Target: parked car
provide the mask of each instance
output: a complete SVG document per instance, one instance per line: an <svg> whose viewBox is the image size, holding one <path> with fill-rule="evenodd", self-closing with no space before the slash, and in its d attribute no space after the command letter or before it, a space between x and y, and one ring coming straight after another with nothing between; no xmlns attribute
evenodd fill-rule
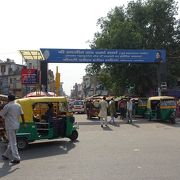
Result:
<svg viewBox="0 0 180 180"><path fill-rule="evenodd" d="M74 113L85 113L85 105L83 100L76 100L73 102L72 111Z"/></svg>

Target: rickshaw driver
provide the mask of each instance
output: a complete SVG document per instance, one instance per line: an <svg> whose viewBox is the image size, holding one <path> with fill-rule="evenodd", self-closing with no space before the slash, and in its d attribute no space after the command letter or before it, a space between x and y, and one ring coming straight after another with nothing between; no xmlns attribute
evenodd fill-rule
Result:
<svg viewBox="0 0 180 180"><path fill-rule="evenodd" d="M53 121L54 114L53 105L54 104L50 103L48 105L48 109L45 114L44 116L46 117L44 117L47 123L52 123Z"/></svg>

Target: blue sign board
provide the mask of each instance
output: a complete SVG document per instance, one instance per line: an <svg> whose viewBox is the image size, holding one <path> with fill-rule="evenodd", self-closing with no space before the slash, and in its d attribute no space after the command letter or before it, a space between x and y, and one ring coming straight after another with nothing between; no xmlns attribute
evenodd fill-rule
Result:
<svg viewBox="0 0 180 180"><path fill-rule="evenodd" d="M162 62L166 62L166 51L164 50L152 50L136 49L138 50L130 49L110 49L106 50L100 49L47 49L44 48L40 49L45 59L48 63L94 63L98 62L103 63L143 63Z"/></svg>

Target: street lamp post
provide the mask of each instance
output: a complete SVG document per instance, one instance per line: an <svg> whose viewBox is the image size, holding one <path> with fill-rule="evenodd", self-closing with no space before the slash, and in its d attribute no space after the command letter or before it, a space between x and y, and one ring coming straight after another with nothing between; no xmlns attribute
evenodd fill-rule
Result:
<svg viewBox="0 0 180 180"><path fill-rule="evenodd" d="M157 66L157 76L158 90L158 96L161 96L161 71L160 73L161 67L160 68L161 64L162 63L158 63Z"/></svg>

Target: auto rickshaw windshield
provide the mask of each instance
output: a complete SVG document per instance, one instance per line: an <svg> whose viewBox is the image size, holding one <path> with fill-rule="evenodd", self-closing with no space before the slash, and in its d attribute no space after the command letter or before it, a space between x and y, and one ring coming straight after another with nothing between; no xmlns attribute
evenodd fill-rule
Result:
<svg viewBox="0 0 180 180"><path fill-rule="evenodd" d="M176 106L176 104L175 100L169 99L163 99L165 100L161 100L161 106Z"/></svg>

